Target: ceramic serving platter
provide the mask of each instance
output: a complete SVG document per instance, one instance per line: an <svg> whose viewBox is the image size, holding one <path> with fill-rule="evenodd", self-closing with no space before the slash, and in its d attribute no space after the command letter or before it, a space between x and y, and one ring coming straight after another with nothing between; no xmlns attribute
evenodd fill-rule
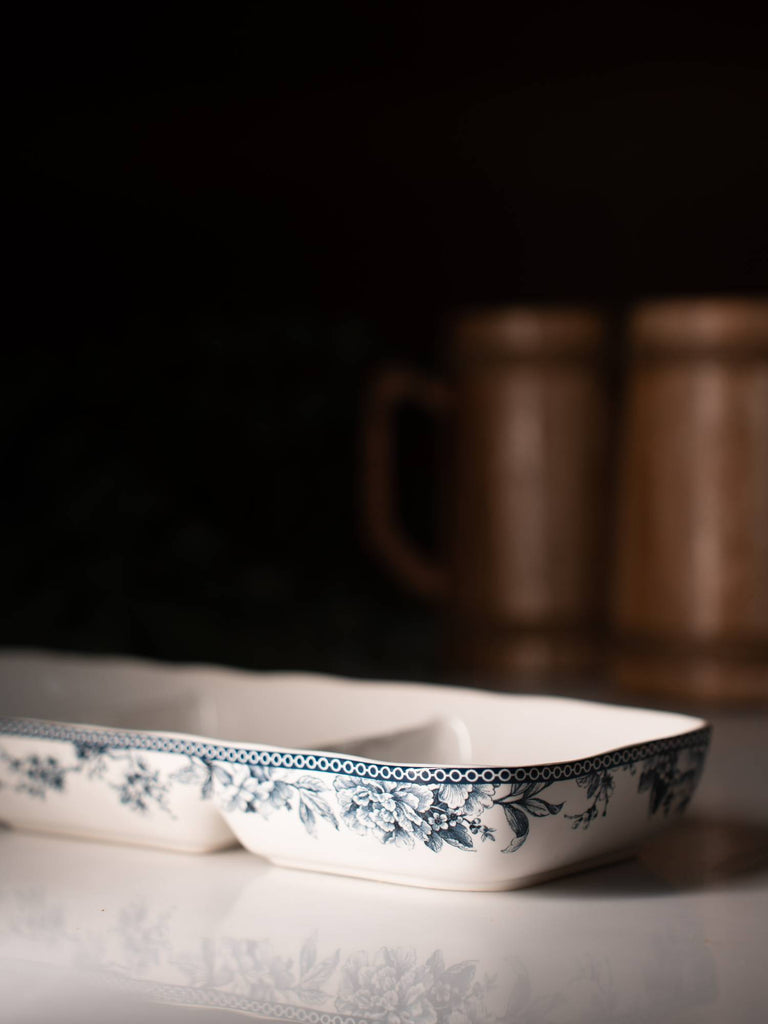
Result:
<svg viewBox="0 0 768 1024"><path fill-rule="evenodd" d="M172 667L113 659L12 653L0 655L0 819L10 826L195 852L211 851L238 841L250 851L281 865L437 888L491 890L515 888L624 855L688 806L703 768L711 730L703 720L682 715L561 698L491 693L454 687L344 680L304 674L255 674L203 667Z"/></svg>

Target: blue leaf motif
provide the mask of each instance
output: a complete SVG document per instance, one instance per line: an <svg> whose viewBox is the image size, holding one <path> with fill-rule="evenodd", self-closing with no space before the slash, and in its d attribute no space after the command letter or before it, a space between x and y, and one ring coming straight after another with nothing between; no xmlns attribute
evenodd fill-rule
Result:
<svg viewBox="0 0 768 1024"><path fill-rule="evenodd" d="M189 763L172 775L171 779L185 785L191 785L200 787L200 797L205 800L210 798L213 788L213 769L211 763L201 758L189 757Z"/></svg>
<svg viewBox="0 0 768 1024"><path fill-rule="evenodd" d="M591 772L577 779L577 785L581 788L587 790L587 798L591 801L583 811L573 814L566 814L565 817L573 821L572 828L588 829L592 823L599 815L606 816L608 805L614 789L614 778L612 772L605 770Z"/></svg>
<svg viewBox="0 0 768 1024"><path fill-rule="evenodd" d="M211 766L212 777L217 786L224 788L234 785L234 779L231 771L214 762Z"/></svg>
<svg viewBox="0 0 768 1024"><path fill-rule="evenodd" d="M301 790L300 795L301 801L311 807L314 813L329 823L337 830L340 828L337 820L331 809L326 801L315 793L310 791Z"/></svg>
<svg viewBox="0 0 768 1024"><path fill-rule="evenodd" d="M316 819L312 809L304 799L300 799L299 806L299 811L300 819L304 825L308 833L316 838Z"/></svg>
<svg viewBox="0 0 768 1024"><path fill-rule="evenodd" d="M436 853L440 851L443 846L443 841L439 832L433 832L424 841L427 848Z"/></svg>
<svg viewBox="0 0 768 1024"><path fill-rule="evenodd" d="M474 850L472 838L463 825L459 823L455 826L451 827L440 833L442 839L447 843L458 848L466 850Z"/></svg>
<svg viewBox="0 0 768 1024"><path fill-rule="evenodd" d="M551 803L538 796L553 784L548 781L541 782L518 782L511 784L508 792L501 798L494 800L494 804L503 808L508 823L513 833L514 838L502 851L502 853L512 853L519 849L527 840L530 828L529 815L536 818L558 815L563 807L563 803ZM492 831L481 825L479 821L471 826L478 831L483 828L482 837L484 841L488 839L495 841Z"/></svg>
<svg viewBox="0 0 768 1024"><path fill-rule="evenodd" d="M541 817L553 815L557 815L563 807L563 803L557 804L552 804L540 798L532 798L525 801L524 805L526 810L534 816Z"/></svg>
<svg viewBox="0 0 768 1024"><path fill-rule="evenodd" d="M673 751L648 758L644 763L638 787L639 794L650 790L649 813L654 816L660 809L666 817L670 812L680 813L686 808L694 791L703 767L705 748L694 748L686 751ZM680 766L681 756L687 760L689 766L684 769Z"/></svg>
<svg viewBox="0 0 768 1024"><path fill-rule="evenodd" d="M302 775L293 783L298 789L305 790L312 792L322 792L327 790L327 786L320 780L308 775Z"/></svg>
<svg viewBox="0 0 768 1024"><path fill-rule="evenodd" d="M529 821L527 816L524 811L514 804L503 804L504 812L508 822L515 836L511 843L501 852L506 853L510 853L520 848L525 842L529 833Z"/></svg>
<svg viewBox="0 0 768 1024"><path fill-rule="evenodd" d="M600 773L594 772L584 778L578 779L577 784L581 786L587 785L587 796L590 800L596 794L600 784Z"/></svg>

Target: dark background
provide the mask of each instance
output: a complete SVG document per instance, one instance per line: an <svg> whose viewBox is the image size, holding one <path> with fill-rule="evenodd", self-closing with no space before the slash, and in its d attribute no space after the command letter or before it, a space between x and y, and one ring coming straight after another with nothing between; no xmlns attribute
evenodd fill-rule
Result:
<svg viewBox="0 0 768 1024"><path fill-rule="evenodd" d="M0 643L380 675L435 676L440 670L435 610L402 593L361 544L356 471L361 393L375 366L391 357L439 366L441 320L447 311L468 302L585 300L620 312L642 295L758 291L768 283L766 19L750 20L732 5L707 12L700 4L456 6L413 4L400 16L388 4L284 5L28 6L6 24L9 51L6 250L9 261L0 418ZM433 434L416 418L404 424L405 516L413 533L426 544L434 534Z"/></svg>

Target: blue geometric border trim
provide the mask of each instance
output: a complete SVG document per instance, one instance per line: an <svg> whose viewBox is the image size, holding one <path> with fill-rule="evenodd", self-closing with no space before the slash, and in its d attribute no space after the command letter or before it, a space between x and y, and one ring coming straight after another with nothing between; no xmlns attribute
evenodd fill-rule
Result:
<svg viewBox="0 0 768 1024"><path fill-rule="evenodd" d="M184 755L201 759L288 769L306 770L364 778L422 783L491 783L496 785L517 782L560 781L597 771L635 763L660 755L685 749L708 747L711 735L710 725L678 736L620 748L590 758L525 767L493 767L479 768L462 766L439 768L418 765L406 767L391 763L377 763L357 758L320 753L290 752L143 732L124 731L94 727L63 725L35 719L0 717L0 734L106 746L115 749L141 750Z"/></svg>

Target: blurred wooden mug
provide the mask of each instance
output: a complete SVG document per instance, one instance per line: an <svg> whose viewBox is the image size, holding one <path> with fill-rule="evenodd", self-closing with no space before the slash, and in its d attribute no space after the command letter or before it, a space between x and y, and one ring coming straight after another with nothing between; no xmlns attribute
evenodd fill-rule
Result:
<svg viewBox="0 0 768 1024"><path fill-rule="evenodd" d="M620 473L615 586L613 615L617 644L616 674L624 686L656 694L735 701L768 698L768 300L752 298L703 298L649 302L638 307L629 319L630 365L629 388Z"/></svg>
<svg viewBox="0 0 768 1024"><path fill-rule="evenodd" d="M607 398L603 368L605 319L593 310L580 308L508 307L470 311L456 318L450 331L448 380L430 378L410 368L396 367L380 371L368 393L363 424L363 518L371 546L408 588L444 603L448 662L454 670L488 684L506 685L518 677L578 675L593 668L601 655L606 561ZM396 416L408 402L440 416L447 439L440 522L444 558L438 563L419 551L400 528L396 479Z"/></svg>

